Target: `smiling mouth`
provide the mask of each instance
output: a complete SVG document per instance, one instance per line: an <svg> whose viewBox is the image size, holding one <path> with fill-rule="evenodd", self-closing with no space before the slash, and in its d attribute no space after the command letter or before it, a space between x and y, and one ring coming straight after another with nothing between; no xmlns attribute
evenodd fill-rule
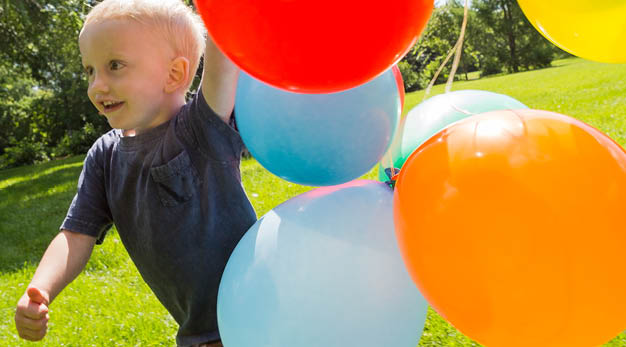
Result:
<svg viewBox="0 0 626 347"><path fill-rule="evenodd" d="M122 107L122 105L125 103L123 102L118 102L114 103L110 103L105 105L103 102L102 105L104 108L103 112L106 113L114 112L115 111Z"/></svg>

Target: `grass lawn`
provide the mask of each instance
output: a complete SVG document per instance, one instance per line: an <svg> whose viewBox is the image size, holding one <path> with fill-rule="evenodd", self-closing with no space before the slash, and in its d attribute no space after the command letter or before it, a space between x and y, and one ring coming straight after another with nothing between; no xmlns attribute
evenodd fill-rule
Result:
<svg viewBox="0 0 626 347"><path fill-rule="evenodd" d="M109 233L103 245L97 246L85 272L56 299L50 310L51 321L48 335L40 345L47 346L173 346L177 326L140 278L114 230ZM46 246L55 235L76 190L76 184L82 165L83 155L43 164L0 171L0 346L25 346L30 344L19 339L14 327L13 316L16 302L23 293ZM578 118L602 130L622 145L626 145L626 65L610 65L593 63L578 59L568 59L553 63L554 67L541 70L456 83L453 89L480 89L507 94L534 108L558 112ZM270 174L253 160L245 160L242 165L244 184L259 216L291 197L311 189L284 181ZM473 346L477 345L462 335L431 310L420 346ZM405 113L423 99L423 92L407 93ZM605 346L626 346L626 334L622 334ZM434 88L431 96L443 92L442 85ZM376 174L373 170L364 177L375 180Z"/></svg>

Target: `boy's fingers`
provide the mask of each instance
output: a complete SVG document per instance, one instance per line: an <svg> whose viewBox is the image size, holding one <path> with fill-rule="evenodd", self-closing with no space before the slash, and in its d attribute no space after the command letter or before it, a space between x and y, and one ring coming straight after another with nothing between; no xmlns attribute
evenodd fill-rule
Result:
<svg viewBox="0 0 626 347"><path fill-rule="evenodd" d="M19 300L16 311L15 318L15 322L18 333L21 338L32 341L39 341L46 335L48 326L49 316L49 311L47 306L48 302L47 293L41 291L36 288L31 289L29 288L23 297ZM34 301L33 298L38 301L41 301L41 303Z"/></svg>
<svg viewBox="0 0 626 347"><path fill-rule="evenodd" d="M23 329L19 331L18 332L19 336L24 339L32 341L38 341L42 339L46 335L47 331L47 329L45 329L37 331L27 329Z"/></svg>
<svg viewBox="0 0 626 347"><path fill-rule="evenodd" d="M44 318L36 320L23 316L17 316L15 320L16 320L16 325L21 329L26 329L31 331L36 332L47 329L48 323L48 319Z"/></svg>
<svg viewBox="0 0 626 347"><path fill-rule="evenodd" d="M43 319L47 317L49 311L47 307L43 304L38 304L34 302L31 301L22 312L25 317L35 320Z"/></svg>
<svg viewBox="0 0 626 347"><path fill-rule="evenodd" d="M30 299L30 300L39 304L43 304L47 305L49 303L49 299L47 293L44 292L35 287L28 287L26 292Z"/></svg>
<svg viewBox="0 0 626 347"><path fill-rule="evenodd" d="M16 316L16 326L19 336L24 339L34 341L39 341L46 335L48 326L48 317L37 321L21 316Z"/></svg>

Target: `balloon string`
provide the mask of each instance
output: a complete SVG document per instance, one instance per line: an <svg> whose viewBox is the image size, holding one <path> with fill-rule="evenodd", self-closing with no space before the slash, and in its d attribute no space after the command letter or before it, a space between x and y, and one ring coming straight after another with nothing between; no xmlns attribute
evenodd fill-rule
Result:
<svg viewBox="0 0 626 347"><path fill-rule="evenodd" d="M428 85L424 95L423 100L427 98L438 77L454 53L454 58L452 67L446 84L445 91L447 93L451 91L452 86L456 72L458 68L462 54L462 49L467 25L469 8L469 0L465 0L464 11L464 15L459 37L455 45L451 48L446 57L436 72L434 76ZM389 182L393 185L393 177L401 170L394 168L393 157L393 148L394 142L392 138L392 145L389 149L388 155L389 165ZM474 114L458 107L452 103L450 103L455 110L468 115ZM395 136L401 135L396 132ZM384 173L388 173L386 169Z"/></svg>
<svg viewBox="0 0 626 347"><path fill-rule="evenodd" d="M459 63L462 55L462 48L467 24L468 16L468 11L469 7L468 4L468 0L466 0L464 10L464 16L461 29L459 38L456 45L456 52L454 60L448 80L446 85L445 92L450 92Z"/></svg>
<svg viewBox="0 0 626 347"><path fill-rule="evenodd" d="M468 16L469 4L468 0L466 0L465 3L464 13L464 17L459 38L453 47L449 51L447 56L442 63L432 79L429 84L425 92L423 99L424 100L427 98L438 77L454 53L455 57L452 69L446 85L446 92L450 91L452 84L460 59L462 51L462 47L464 39L467 23Z"/></svg>
<svg viewBox="0 0 626 347"><path fill-rule="evenodd" d="M452 47L447 56L442 63L432 79L429 84L425 92L423 99L424 101L428 96L433 86L439 75L453 54L456 50L456 45Z"/></svg>
<svg viewBox="0 0 626 347"><path fill-rule="evenodd" d="M389 149L389 167L391 170L391 177L389 177L389 179L390 181L395 173L395 169L393 161L393 149L394 141L393 141L395 137L399 135L397 131L401 129L397 129L396 133L392 139L392 141L391 145Z"/></svg>

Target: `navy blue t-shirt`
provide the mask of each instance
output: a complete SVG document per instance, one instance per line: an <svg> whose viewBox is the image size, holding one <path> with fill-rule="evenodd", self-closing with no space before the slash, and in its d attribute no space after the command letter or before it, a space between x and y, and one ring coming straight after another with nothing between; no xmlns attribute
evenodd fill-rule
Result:
<svg viewBox="0 0 626 347"><path fill-rule="evenodd" d="M134 137L121 137L121 130L113 130L99 138L88 152L78 183L78 191L72 202L61 228L99 238L100 243L112 223L116 226L124 245L143 278L180 326L177 336L177 343L182 346L219 339L216 312L218 286L228 258L242 236L256 220L256 214L241 184L240 163L243 144L238 132L218 117L198 92L171 120Z"/></svg>

